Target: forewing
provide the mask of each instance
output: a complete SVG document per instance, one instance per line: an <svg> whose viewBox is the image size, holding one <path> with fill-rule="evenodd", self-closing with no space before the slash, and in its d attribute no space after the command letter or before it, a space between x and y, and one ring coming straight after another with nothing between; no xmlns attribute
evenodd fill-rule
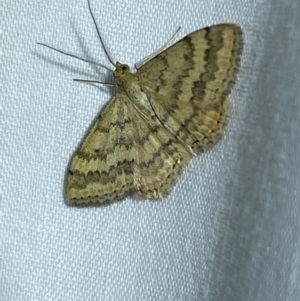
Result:
<svg viewBox="0 0 300 301"><path fill-rule="evenodd" d="M225 126L228 113L228 101L226 97L234 80L239 63L239 58L242 47L242 32L239 26L231 24L221 24L196 31L175 44L152 59L137 71L137 75L141 83L146 86L153 95L149 97L155 100L168 113L162 122L182 138L184 142L192 148L194 152L198 152L214 144L220 136ZM172 129L172 123L177 125Z"/></svg>
<svg viewBox="0 0 300 301"><path fill-rule="evenodd" d="M113 97L97 120L73 158L71 162L66 181L66 202L71 205L78 205L92 203L103 203L112 201L130 193L133 188L133 167L134 155L132 131L132 125L127 105L128 99L124 94L120 93Z"/></svg>

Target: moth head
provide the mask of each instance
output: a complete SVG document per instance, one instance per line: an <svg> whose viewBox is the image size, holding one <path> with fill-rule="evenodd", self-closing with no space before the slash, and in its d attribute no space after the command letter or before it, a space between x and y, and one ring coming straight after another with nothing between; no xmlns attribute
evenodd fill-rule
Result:
<svg viewBox="0 0 300 301"><path fill-rule="evenodd" d="M114 72L113 73L116 78L120 78L122 75L127 74L130 72L130 69L128 65L119 63L118 61L116 64L116 68Z"/></svg>

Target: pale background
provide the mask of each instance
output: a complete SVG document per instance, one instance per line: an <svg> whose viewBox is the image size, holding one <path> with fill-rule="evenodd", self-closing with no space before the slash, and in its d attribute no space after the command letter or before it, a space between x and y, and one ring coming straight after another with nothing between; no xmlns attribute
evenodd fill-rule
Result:
<svg viewBox="0 0 300 301"><path fill-rule="evenodd" d="M181 26L181 37L196 29L222 22L240 23L245 33L245 43L241 69L231 96L233 112L225 137L214 149L193 160L169 197L159 202L138 202L128 199L104 208L69 208L64 204L62 195L65 172L71 156L101 108L114 92L107 87L99 87L72 82L73 77L107 80L104 72L87 64L36 45L40 41L109 65L99 42L85 0L67 1L17 1L3 0L1 6L1 149L0 300L190 300L264 300L297 300L300 295L300 156L300 87L300 36L299 31L300 1L271 0L133 1L91 0L93 10L107 47L114 59L131 65L158 48Z"/></svg>

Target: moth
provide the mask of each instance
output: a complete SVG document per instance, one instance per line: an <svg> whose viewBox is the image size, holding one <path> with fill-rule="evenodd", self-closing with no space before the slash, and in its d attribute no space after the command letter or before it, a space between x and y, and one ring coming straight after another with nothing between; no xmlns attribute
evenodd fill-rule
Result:
<svg viewBox="0 0 300 301"><path fill-rule="evenodd" d="M220 24L198 30L188 35L148 61L134 73L130 72L128 65L117 62L113 74L119 84L119 91L107 104L73 157L70 164L65 183L65 197L67 205L105 204L131 196L139 198L160 199L170 192L179 175L194 155L199 154L217 143L224 131L229 113L228 95L238 69L243 41L241 27L234 24ZM102 44L103 43L88 1L90 12Z"/></svg>

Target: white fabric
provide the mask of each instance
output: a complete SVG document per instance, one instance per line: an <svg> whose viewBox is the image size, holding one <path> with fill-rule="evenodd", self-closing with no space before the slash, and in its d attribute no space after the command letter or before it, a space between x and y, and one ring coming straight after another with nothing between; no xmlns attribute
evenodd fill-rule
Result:
<svg viewBox="0 0 300 301"><path fill-rule="evenodd" d="M110 88L73 82L72 78L110 80L105 71L37 45L36 42L43 42L83 57L92 58L110 67L97 37L85 0L70 1L17 1L3 0L1 14L1 149L0 300L236 300L298 300L300 295L300 246L299 239L300 187L300 118L299 91L300 69L299 1L264 0L134 1L91 0L91 5L107 48L113 59L131 65L160 47L171 37L178 27L182 27L182 37L194 30L218 23L228 22L241 24L245 34L245 45L238 79L231 95L233 111L225 137L215 148L192 161L169 197L159 202L126 200L103 208L69 208L64 204L62 195L65 172L71 156L100 110L113 92Z"/></svg>

